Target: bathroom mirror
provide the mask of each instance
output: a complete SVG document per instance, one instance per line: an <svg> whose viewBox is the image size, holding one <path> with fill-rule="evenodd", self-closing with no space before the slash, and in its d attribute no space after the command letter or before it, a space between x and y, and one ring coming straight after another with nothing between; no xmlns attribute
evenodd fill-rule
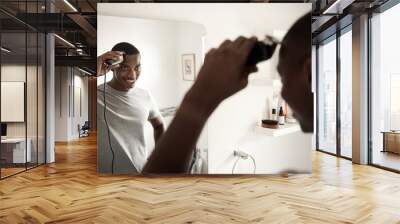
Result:
<svg viewBox="0 0 400 224"><path fill-rule="evenodd" d="M142 4L98 4L98 56L106 52L119 42L128 42L133 45L141 52L141 71L139 79L135 83L135 87L144 88L151 96L161 113L167 129L174 116L175 111L188 89L193 85L208 50L218 46L226 39L236 39L239 35L263 38L268 34L276 36L281 39L293 23L312 8L310 4L160 4ZM246 88L222 102L209 119L196 145L198 158L193 159L191 174L274 174L288 171L311 172L311 136L304 134L297 123L281 125L279 130L270 130L261 126L263 111L268 101L274 101L274 96L280 93L280 78L276 70L278 56L276 52L271 59L258 64L259 71L250 77L250 84ZM112 153L103 147L108 147L108 129L105 125L98 130L98 172L110 172ZM144 130L146 145L143 158L150 156L154 146L153 128L148 121ZM98 77L99 90L98 94L102 92L104 77ZM127 156L123 164L135 163L136 158ZM99 125L104 111L98 108ZM106 77L107 82L113 78L113 72L109 72ZM101 94L97 101L102 105L104 96ZM126 171L129 175L136 172ZM277 13L284 11L288 13Z"/></svg>

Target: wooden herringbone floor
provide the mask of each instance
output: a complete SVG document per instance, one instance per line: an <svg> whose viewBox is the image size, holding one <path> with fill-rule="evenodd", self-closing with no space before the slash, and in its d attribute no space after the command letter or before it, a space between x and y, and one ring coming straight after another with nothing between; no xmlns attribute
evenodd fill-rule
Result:
<svg viewBox="0 0 400 224"><path fill-rule="evenodd" d="M101 176L96 173L96 139L92 137L80 141L57 145L57 163L40 167L7 179L0 181L0 223L210 223L386 223L400 223L400 175L367 166L352 165L351 162L320 153L315 153L313 175L274 176L202 177L166 177L160 178L116 176Z"/></svg>

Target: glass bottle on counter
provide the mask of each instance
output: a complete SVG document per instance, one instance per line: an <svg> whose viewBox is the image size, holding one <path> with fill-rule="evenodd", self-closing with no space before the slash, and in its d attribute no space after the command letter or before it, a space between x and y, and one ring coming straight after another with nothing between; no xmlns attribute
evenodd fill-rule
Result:
<svg viewBox="0 0 400 224"><path fill-rule="evenodd" d="M279 112L278 121L280 125L284 125L285 123L285 117L284 115L282 105L279 110Z"/></svg>
<svg viewBox="0 0 400 224"><path fill-rule="evenodd" d="M272 109L271 120L277 120L277 118L276 109L274 108Z"/></svg>

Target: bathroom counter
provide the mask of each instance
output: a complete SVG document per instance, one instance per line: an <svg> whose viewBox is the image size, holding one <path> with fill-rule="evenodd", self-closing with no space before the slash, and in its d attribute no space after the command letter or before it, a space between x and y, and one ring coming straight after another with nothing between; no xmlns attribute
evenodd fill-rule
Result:
<svg viewBox="0 0 400 224"><path fill-rule="evenodd" d="M278 129L267 128L257 125L254 130L257 133L263 134L268 136L275 137L289 134L300 131L301 129L299 124L297 123L292 123L294 124L290 124L280 125Z"/></svg>

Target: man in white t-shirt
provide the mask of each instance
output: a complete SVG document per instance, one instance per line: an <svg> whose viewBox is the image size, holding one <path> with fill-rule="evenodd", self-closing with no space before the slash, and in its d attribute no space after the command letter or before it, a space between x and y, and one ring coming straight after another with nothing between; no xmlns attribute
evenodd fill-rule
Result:
<svg viewBox="0 0 400 224"><path fill-rule="evenodd" d="M136 47L126 42L122 42L114 46L111 51L99 56L97 60L97 75L105 75L108 71L112 70L113 74L112 80L99 86L97 92L98 147L97 162L98 172L103 173L128 174L136 174L141 172L148 158L151 154L151 149L146 148L145 133L146 122L150 122L154 130L155 143L158 140L164 131L164 126L162 117L155 102L150 93L147 90L134 86L141 73L140 60L140 53ZM118 65L110 66L105 62L110 59L116 59L123 54L124 51L124 61Z"/></svg>

